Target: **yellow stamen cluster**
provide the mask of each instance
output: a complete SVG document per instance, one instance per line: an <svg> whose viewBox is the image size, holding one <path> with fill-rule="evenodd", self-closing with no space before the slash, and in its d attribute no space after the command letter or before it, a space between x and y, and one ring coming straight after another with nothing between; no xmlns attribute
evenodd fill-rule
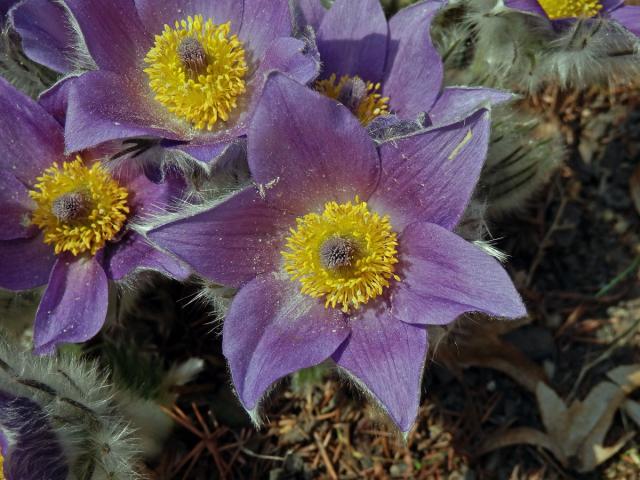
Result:
<svg viewBox="0 0 640 480"><path fill-rule="evenodd" d="M44 243L54 245L55 253L71 252L74 256L88 251L93 255L99 250L121 230L126 222L129 211L127 204L128 193L126 189L120 186L98 162L87 167L79 156L73 161L64 163L60 167L56 162L40 176L33 190L28 193L37 205L32 217L32 223L38 226L44 232ZM64 219L56 210L56 202L70 195L78 195L82 200L82 210L72 218Z"/></svg>
<svg viewBox="0 0 640 480"><path fill-rule="evenodd" d="M4 463L4 457L0 449L0 480L5 480L4 469L3 465Z"/></svg>
<svg viewBox="0 0 640 480"><path fill-rule="evenodd" d="M325 204L323 214L310 213L297 219L297 227L291 230L286 244L287 250L282 252L285 270L292 280L301 282L301 292L315 298L325 297L325 307L338 307L344 312L355 309L382 294L384 289L389 286L390 279L401 280L394 272L394 266L397 262L397 235L392 229L388 216L383 217L369 211L367 203L356 198L354 202L341 203L331 202ZM349 265L338 268L328 268L322 258L322 249L326 242L335 238L345 239L352 245L355 256Z"/></svg>
<svg viewBox="0 0 640 480"><path fill-rule="evenodd" d="M149 78L149 84L155 95L156 100L177 116L191 123L195 128L212 130L218 120L227 121L232 110L236 109L238 97L246 91L244 77L247 71L247 67L243 45L236 35L230 35L230 22L223 24L214 24L212 18L204 22L202 15L175 22L175 28L165 25L162 35L156 35L154 45L145 57L145 61L149 66L145 70ZM195 40L204 53L202 69L195 71L182 61L180 49L181 44L188 37Z"/></svg>
<svg viewBox="0 0 640 480"><path fill-rule="evenodd" d="M590 18L598 14L598 13L602 8L602 6L598 0L538 0L541 6L547 14L549 18L553 20L569 18L584 17Z"/></svg>
<svg viewBox="0 0 640 480"><path fill-rule="evenodd" d="M358 104L354 107L353 112L358 118L362 125L366 125L376 118L389 113L389 109L388 105L389 97L383 97L379 92L382 84L378 83L366 82L366 94ZM315 88L317 91L330 98L338 100L347 83L353 78L345 74L338 82L336 74L333 74L327 79L316 81Z"/></svg>

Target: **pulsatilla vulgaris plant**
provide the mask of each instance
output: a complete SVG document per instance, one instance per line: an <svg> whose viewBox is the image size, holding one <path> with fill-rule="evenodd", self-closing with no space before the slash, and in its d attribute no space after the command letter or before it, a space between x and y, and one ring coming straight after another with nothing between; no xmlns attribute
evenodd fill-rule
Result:
<svg viewBox="0 0 640 480"><path fill-rule="evenodd" d="M107 383L107 379L94 364L67 357L37 357L0 338L0 479L13 480L60 480L75 479L98 480L129 480L139 478L138 462L141 451L139 441L128 420L122 414L122 406L115 401L116 390Z"/></svg>
<svg viewBox="0 0 640 480"><path fill-rule="evenodd" d="M461 122L441 128L418 132L377 147L357 118L342 105L277 73L269 78L249 129L248 160L253 179L263 188L248 187L218 205L153 228L148 234L151 240L189 263L207 279L240 289L230 307L223 328L223 351L228 360L237 394L246 409L257 419L259 402L271 385L283 376L330 359L383 407L403 433L410 429L417 415L427 344L427 325L445 325L467 311L481 311L497 317L516 318L527 313L504 268L493 258L452 232L463 214L478 179L486 153L489 133L489 113L482 109Z"/></svg>
<svg viewBox="0 0 640 480"><path fill-rule="evenodd" d="M25 290L48 284L37 312L34 330L34 345L37 353L51 353L60 342L82 342L94 336L104 324L108 305L108 280L120 280L138 269L152 269L176 278L185 278L190 273L185 265L170 256L151 247L145 238L129 228L133 221L167 207L175 197L179 197L184 186L182 179L169 177L161 184L152 183L142 172L110 171L100 161L100 151L88 150L76 155L65 155L63 130L60 124L39 105L0 79L0 197L3 207L0 217L0 287L11 290Z"/></svg>
<svg viewBox="0 0 640 480"><path fill-rule="evenodd" d="M452 8L462 9L475 43L472 66L469 71L475 79L503 86L537 89L542 85L553 83L580 88L597 83L629 81L637 74L640 55L640 6L627 5L621 0L488 0L472 1L464 0L460 2L452 2Z"/></svg>
<svg viewBox="0 0 640 480"><path fill-rule="evenodd" d="M148 136L192 144L194 154L207 161L220 152L220 144L244 135L268 73L274 70L282 70L304 84L317 75L318 65L305 42L292 37L292 20L288 0L221 0L202 2L183 0L64 0L68 11L68 23L75 28L81 49L85 49L93 66L91 70L69 76L44 95L43 101L53 104L67 103L65 139L67 150L76 151L110 140L136 136ZM27 0L14 11L14 18L20 17L19 32L29 35L40 27L21 15L21 9L34 8L32 3L42 0ZM40 44L29 52L41 59L52 56L45 45ZM66 43L62 52L57 50L52 53L57 58L78 54Z"/></svg>
<svg viewBox="0 0 640 480"><path fill-rule="evenodd" d="M397 119L412 121L424 114L423 124L442 125L461 120L480 105L504 102L510 98L510 94L490 89L450 87L443 90L443 63L430 37L431 22L445 3L438 1L422 2L403 9L387 21L379 0L337 0L327 11L319 0L298 0L299 21L315 29L317 45L322 68L318 79L312 87L326 96L342 103L366 126L376 120L385 120L387 125Z"/></svg>

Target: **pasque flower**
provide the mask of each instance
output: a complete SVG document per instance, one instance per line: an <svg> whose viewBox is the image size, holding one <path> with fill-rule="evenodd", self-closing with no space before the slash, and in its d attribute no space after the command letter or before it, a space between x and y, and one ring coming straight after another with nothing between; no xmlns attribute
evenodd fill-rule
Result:
<svg viewBox="0 0 640 480"><path fill-rule="evenodd" d="M29 398L14 395L0 389L0 479L13 480L64 480L68 478L69 470L60 440L52 428L45 413L40 406Z"/></svg>
<svg viewBox="0 0 640 480"><path fill-rule="evenodd" d="M65 156L62 126L39 105L0 79L0 184L0 196L3 206L0 216L0 287L12 290L30 289L48 283L36 316L34 331L35 350L40 353L50 353L59 342L77 342L87 340L98 332L106 317L109 278L118 281L136 269L153 269L181 279L188 275L188 270L182 263L150 246L144 237L128 228L132 220L167 207L170 201L181 192L183 181L177 178L168 178L164 184L151 183L143 174L128 172L110 172L99 161L97 151L84 151L77 155Z"/></svg>
<svg viewBox="0 0 640 480"><path fill-rule="evenodd" d="M625 5L624 0L504 0L505 6L513 9L520 10L542 16L554 21L561 21L580 18L594 18L603 17L610 18L618 22L635 35L640 36L640 6Z"/></svg>
<svg viewBox="0 0 640 480"><path fill-rule="evenodd" d="M323 94L344 104L366 125L377 118L392 113L403 120L413 120L423 112L428 114L428 123L439 125L458 121L489 103L498 103L511 98L509 94L491 89L451 87L443 89L443 62L431 39L429 27L444 2L433 0L424 1L401 10L388 23L378 0L336 0L328 11L322 5L320 0L297 0L300 20L316 29L316 39L322 65L320 76L314 87Z"/></svg>
<svg viewBox="0 0 640 480"><path fill-rule="evenodd" d="M248 159L253 178L262 188L249 187L216 206L151 229L148 238L190 263L199 273L213 281L238 288L223 327L223 347L238 395L247 410L254 413L270 384L292 372L331 359L386 409L402 431L410 430L418 410L421 380L427 349L427 325L445 325L467 311L479 311L500 317L520 317L527 313L506 272L496 260L452 232L461 217L476 185L487 149L490 114L483 109L459 123L410 135L381 145L378 150L362 125L345 107L277 73L269 79L251 125L248 140Z"/></svg>
<svg viewBox="0 0 640 480"><path fill-rule="evenodd" d="M87 50L94 70L68 77L43 95L42 101L50 107L64 105L67 111L65 138L67 151L77 151L110 140L139 136L148 136L181 142L189 142L201 158L209 160L220 148L220 144L244 135L268 72L279 69L302 82L308 82L317 75L318 62L306 54L307 46L303 41L292 38L292 23L288 0L220 0L203 2L193 0L64 0L78 33L77 45L65 45L65 51L56 50L55 55L79 58L79 51ZM38 29L20 9L36 9L38 0L27 0L13 15L21 20L20 30L23 35ZM47 57L46 52L30 50L30 56Z"/></svg>

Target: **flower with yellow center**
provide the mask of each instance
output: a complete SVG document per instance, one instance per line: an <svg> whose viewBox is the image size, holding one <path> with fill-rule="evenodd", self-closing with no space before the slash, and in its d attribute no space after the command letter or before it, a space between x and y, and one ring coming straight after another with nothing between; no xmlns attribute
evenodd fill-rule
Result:
<svg viewBox="0 0 640 480"><path fill-rule="evenodd" d="M145 70L149 79L149 86L154 93L156 100L177 116L187 121L200 130L212 130L218 121L227 121L231 112L237 108L238 97L246 91L244 77L248 70L243 45L236 35L230 35L231 27L230 22L222 24L214 24L212 19L204 20L201 14L176 22L174 29L166 24L163 32L155 37L155 43L144 59L148 66Z"/></svg>
<svg viewBox="0 0 640 480"><path fill-rule="evenodd" d="M388 216L383 217L370 211L366 202L360 202L357 197L354 202L341 203L329 202L325 205L322 214L310 213L297 219L297 227L291 230L286 244L287 250L282 252L285 270L292 281L300 281L301 292L315 298L325 298L325 307L339 308L344 312L355 309L382 294L389 285L390 279L400 280L394 272L394 267L397 262L397 235L392 229Z"/></svg>
<svg viewBox="0 0 640 480"><path fill-rule="evenodd" d="M362 125L366 125L376 118L389 113L389 97L383 97L379 92L381 87L380 83L366 82L357 76L352 77L347 75L342 76L338 82L336 74L333 74L327 79L316 81L315 88L317 91L330 98L338 100L350 109L358 118Z"/></svg>
<svg viewBox="0 0 640 480"><path fill-rule="evenodd" d="M127 204L128 192L115 181L98 161L90 166L85 165L79 155L74 161L64 162L61 166L55 163L37 178L37 185L28 193L37 205L30 220L44 232L44 243L53 245L56 254L70 251L74 256L88 251L92 256L120 232L126 222L129 209Z"/></svg>
<svg viewBox="0 0 640 480"><path fill-rule="evenodd" d="M600 1L596 0L538 0L540 5L551 20L554 20L568 18L585 17L589 18L595 16L602 8Z"/></svg>

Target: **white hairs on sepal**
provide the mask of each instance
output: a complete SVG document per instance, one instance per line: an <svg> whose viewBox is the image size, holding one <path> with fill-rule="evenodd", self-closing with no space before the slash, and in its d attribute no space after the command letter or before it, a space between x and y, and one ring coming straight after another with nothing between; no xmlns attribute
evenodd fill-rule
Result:
<svg viewBox="0 0 640 480"><path fill-rule="evenodd" d="M522 112L514 112L503 107L494 111L492 131L487 159L480 178L479 196L485 199L487 206L487 218L493 218L521 210L527 206L532 196L546 184L552 174L562 163L566 156L566 148L559 128L554 128L551 124L543 123L535 116Z"/></svg>
<svg viewBox="0 0 640 480"><path fill-rule="evenodd" d="M7 339L0 337L0 389L13 395L30 399L41 407L63 447L71 474L71 478L124 480L142 478L137 467L140 449L136 433L127 420L122 416L115 398L116 390L109 384L106 376L95 363L69 356L51 357L38 357L10 343Z"/></svg>
<svg viewBox="0 0 640 480"><path fill-rule="evenodd" d="M537 92L549 84L558 84L563 87L583 88L593 85L606 85L610 83L629 83L634 81L640 67L640 40L615 21L606 17L570 20L565 23L554 23L542 16L507 8L501 0L463 0L455 5L463 12L461 24L468 33L469 48L463 50L471 59L465 67L456 73L455 79L467 83L506 88L516 87L523 91ZM442 32L433 36L437 38L442 37ZM461 32L455 35L465 37Z"/></svg>

